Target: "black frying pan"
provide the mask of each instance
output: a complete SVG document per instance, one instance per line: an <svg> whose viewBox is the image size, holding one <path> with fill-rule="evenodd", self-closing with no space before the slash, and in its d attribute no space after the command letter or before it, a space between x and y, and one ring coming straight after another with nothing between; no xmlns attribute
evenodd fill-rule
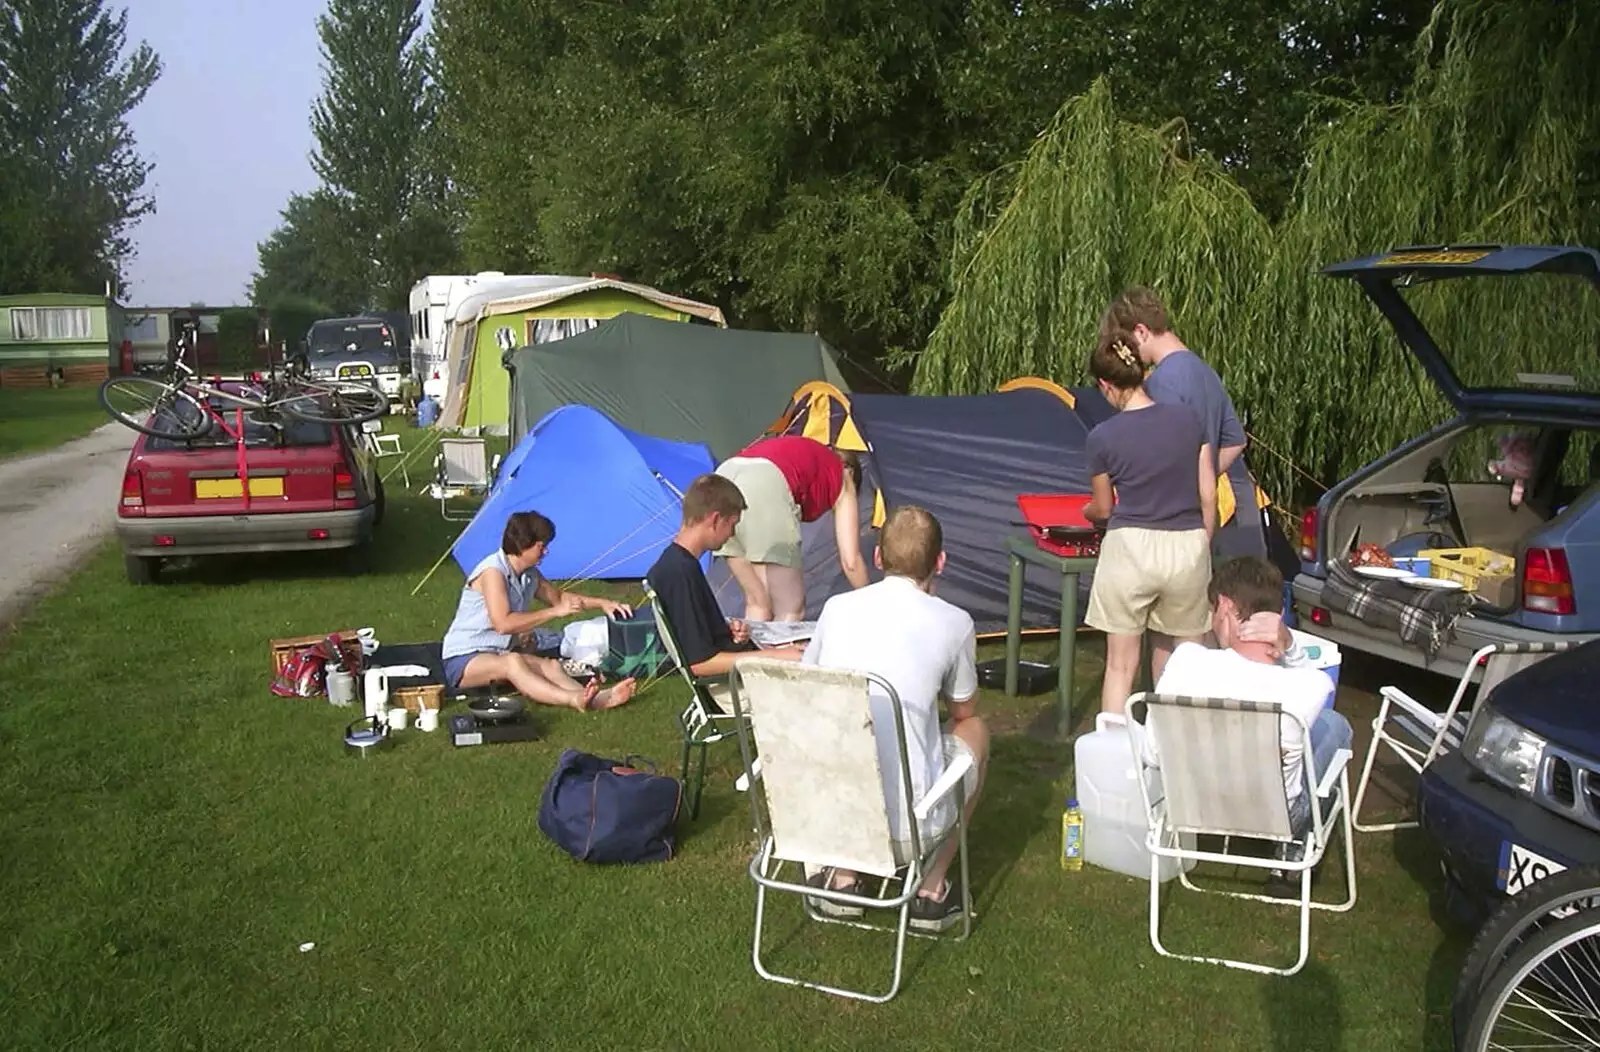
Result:
<svg viewBox="0 0 1600 1052"><path fill-rule="evenodd" d="M494 697L468 702L468 710L476 719L485 723L501 723L512 719L524 712L525 704L520 697Z"/></svg>

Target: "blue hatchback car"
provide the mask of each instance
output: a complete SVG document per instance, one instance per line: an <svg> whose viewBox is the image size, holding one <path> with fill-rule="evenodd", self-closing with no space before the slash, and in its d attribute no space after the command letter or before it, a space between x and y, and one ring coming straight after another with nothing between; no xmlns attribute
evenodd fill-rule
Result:
<svg viewBox="0 0 1600 1052"><path fill-rule="evenodd" d="M1300 571L1292 586L1295 613L1342 647L1386 657L1458 678L1484 645L1517 642L1582 641L1600 634L1600 353L1600 253L1582 247L1481 245L1404 248L1327 267L1324 274L1354 281L1378 309L1456 414L1333 486L1301 522ZM1440 847L1460 911L1472 915L1543 876L1576 863L1600 862L1600 721L1589 703L1600 683L1600 642L1559 654L1507 680L1474 712L1462 749L1432 762L1424 773L1418 802L1422 825ZM1485 583L1435 654L1402 639L1395 630L1331 608L1324 600L1330 562L1369 542L1397 555L1425 548L1479 548L1510 570ZM1453 363L1448 350L1452 329L1459 339L1463 303L1478 294L1473 318L1503 318L1506 327L1490 336L1504 351L1501 362ZM1559 361L1577 362L1579 375L1550 368L1558 342ZM1517 450L1518 464L1510 467L1506 449Z"/></svg>

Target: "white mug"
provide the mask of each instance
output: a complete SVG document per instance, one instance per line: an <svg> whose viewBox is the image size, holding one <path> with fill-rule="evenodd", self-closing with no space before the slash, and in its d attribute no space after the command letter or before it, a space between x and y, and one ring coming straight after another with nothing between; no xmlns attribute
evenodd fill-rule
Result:
<svg viewBox="0 0 1600 1052"><path fill-rule="evenodd" d="M387 719L390 729L397 731L406 729L409 715L408 710L401 705L387 710Z"/></svg>
<svg viewBox="0 0 1600 1052"><path fill-rule="evenodd" d="M424 706L419 709L417 716L417 729L426 732L432 732L436 730L439 722L439 709Z"/></svg>
<svg viewBox="0 0 1600 1052"><path fill-rule="evenodd" d="M369 657L377 651L379 645L374 628L365 627L357 629L357 636L363 656Z"/></svg>

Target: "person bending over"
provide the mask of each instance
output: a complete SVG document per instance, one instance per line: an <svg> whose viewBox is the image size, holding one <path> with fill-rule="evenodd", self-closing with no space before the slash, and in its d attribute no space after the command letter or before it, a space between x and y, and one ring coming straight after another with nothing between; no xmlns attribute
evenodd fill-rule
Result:
<svg viewBox="0 0 1600 1052"><path fill-rule="evenodd" d="M726 676L736 661L753 654L784 660L799 660L800 647L790 646L758 651L750 640L747 626L741 620L725 618L699 562L703 554L724 545L733 535L746 505L738 486L717 473L698 477L683 495L681 528L646 575L684 662L696 677Z"/></svg>
<svg viewBox="0 0 1600 1052"><path fill-rule="evenodd" d="M914 799L920 799L958 755L969 755L974 764L964 780L968 819L981 789L989 754L989 731L974 711L977 687L974 622L968 613L934 595L935 580L946 565L938 519L923 508L908 505L894 509L882 529L873 559L885 578L865 588L831 597L823 608L815 634L804 653L803 663L879 675L893 686L900 699ZM910 818L905 813L899 750L890 698L873 687L871 705L890 825L896 837L899 862L910 861ZM910 925L925 931L941 931L962 920L961 893L945 878L959 843L949 836L932 861L910 909ZM955 817L953 798L946 798L918 829L924 845L951 830ZM810 878L813 885L861 891L859 875L845 870L825 871ZM813 907L832 916L859 916L862 908L814 896ZM938 704L944 700L950 720L941 729Z"/></svg>
<svg viewBox="0 0 1600 1052"><path fill-rule="evenodd" d="M628 606L611 600L563 591L542 577L536 570L556 532L553 523L541 513L528 511L511 514L504 529L501 550L483 559L468 576L442 647L445 684L452 690L509 682L516 691L533 702L582 709L609 709L628 702L637 685L631 677L603 690L597 678L585 686L566 674L557 660L520 652L516 648L534 629L585 610L600 610L608 616L630 616ZM544 609L529 612L527 608L535 596L546 604Z"/></svg>
<svg viewBox="0 0 1600 1052"><path fill-rule="evenodd" d="M1218 567L1207 588L1217 649L1190 642L1177 646L1156 685L1157 693L1280 703L1286 712L1298 715L1308 728L1316 772L1320 778L1339 749L1350 748L1353 732L1346 718L1333 709L1334 683L1324 670L1294 665L1300 659L1281 626L1283 577L1276 567L1260 557L1237 557ZM1309 827L1312 792L1303 760L1304 739L1299 722L1285 714L1281 722L1283 774L1292 827L1299 836ZM1146 755L1152 759L1157 743L1147 736Z"/></svg>
<svg viewBox="0 0 1600 1052"><path fill-rule="evenodd" d="M864 587L870 580L860 551L858 497L862 469L854 452L838 451L807 437L782 436L758 441L717 467L717 474L734 482L745 500L745 510L733 534L715 553L725 558L745 597L745 617L751 620L803 621L805 604L801 524L815 521L831 510L834 516L835 539L842 571L854 588Z"/></svg>
<svg viewBox="0 0 1600 1052"><path fill-rule="evenodd" d="M1102 712L1122 713L1139 665L1141 637L1147 629L1153 632L1152 675L1159 678L1176 640L1197 640L1207 631L1207 586L1211 565L1210 539L1216 525L1215 478L1211 448L1193 411L1186 405L1154 402L1143 388L1144 371L1130 335L1113 333L1091 355L1090 370L1106 400L1120 411L1091 430L1085 447L1093 497L1083 512L1092 521L1108 523L1092 585L1086 623L1106 633L1106 661L1101 693Z"/></svg>

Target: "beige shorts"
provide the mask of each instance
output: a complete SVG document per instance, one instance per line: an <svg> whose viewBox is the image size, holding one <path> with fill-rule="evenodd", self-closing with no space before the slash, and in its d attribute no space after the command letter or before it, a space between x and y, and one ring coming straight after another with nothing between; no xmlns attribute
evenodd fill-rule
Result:
<svg viewBox="0 0 1600 1052"><path fill-rule="evenodd" d="M765 459L736 457L724 462L715 472L735 483L747 504L732 538L714 554L726 558L742 558L754 563L773 564L802 569L800 511L790 491L787 480L777 466Z"/></svg>
<svg viewBox="0 0 1600 1052"><path fill-rule="evenodd" d="M1170 531L1135 527L1120 527L1109 530L1102 541L1085 623L1110 634L1133 635L1149 630L1173 636L1192 637L1204 635L1211 625L1207 592L1212 566L1210 543L1205 530Z"/></svg>
<svg viewBox="0 0 1600 1052"><path fill-rule="evenodd" d="M963 777L963 800L970 801L979 789L979 769L971 748L965 740L952 734L944 733L942 737L942 752L944 761L947 766L963 755L974 761ZM954 827L955 811L954 805L955 797L951 794L942 805L944 822L932 821L938 814L930 815L930 822L919 828L924 853L928 852ZM898 864L904 866L912 860L912 842L908 839L895 839L894 852Z"/></svg>

